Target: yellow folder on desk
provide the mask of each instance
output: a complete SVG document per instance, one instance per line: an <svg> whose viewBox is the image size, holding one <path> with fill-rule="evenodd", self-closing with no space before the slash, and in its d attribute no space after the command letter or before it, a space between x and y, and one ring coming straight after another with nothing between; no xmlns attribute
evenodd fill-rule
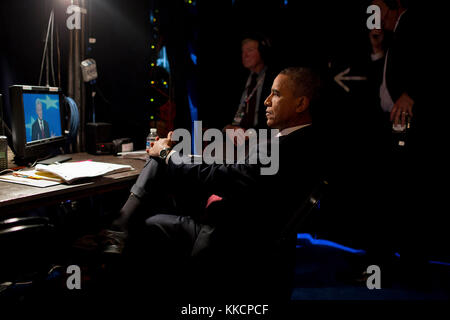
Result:
<svg viewBox="0 0 450 320"><path fill-rule="evenodd" d="M49 176L45 177L36 175L36 170L23 170L21 171L17 171L8 175L4 175L0 176L0 181L8 182L25 185L37 187L48 187L57 185L62 183L62 179L56 179Z"/></svg>
<svg viewBox="0 0 450 320"><path fill-rule="evenodd" d="M63 182L63 179L62 179L56 175L49 172L40 171L36 171L35 173L37 177L39 177L45 180L56 181Z"/></svg>
<svg viewBox="0 0 450 320"><path fill-rule="evenodd" d="M23 171L13 172L13 176L25 178L40 180L45 180L57 182L62 183L63 181L61 178L51 173L47 172L42 172L34 170L30 171Z"/></svg>

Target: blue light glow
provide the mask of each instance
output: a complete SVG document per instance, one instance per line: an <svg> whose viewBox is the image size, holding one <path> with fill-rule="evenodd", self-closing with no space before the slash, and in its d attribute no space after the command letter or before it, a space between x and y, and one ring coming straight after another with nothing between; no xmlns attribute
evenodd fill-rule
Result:
<svg viewBox="0 0 450 320"><path fill-rule="evenodd" d="M446 262L434 261L429 261L430 264L436 264L441 265L450 266L450 263Z"/></svg>
<svg viewBox="0 0 450 320"><path fill-rule="evenodd" d="M355 254L365 254L366 252L365 250L357 249L355 249L338 244L328 240L318 239L314 239L310 234L304 233L300 233L298 234L297 235L297 239L300 240L304 240L309 241L310 245L314 245L330 247ZM434 264L446 266L450 266L450 262L433 261L431 260L427 262L430 264ZM400 258L400 254L397 252L393 254L398 258ZM301 244L297 244L296 248L300 248L304 246Z"/></svg>
<svg viewBox="0 0 450 320"><path fill-rule="evenodd" d="M298 234L297 235L297 239L305 240L309 241L312 245L316 245L330 247L337 248L337 249L356 254L365 254L364 250L355 249L344 246L333 242L328 240L316 239L313 238L310 234L304 233L300 233Z"/></svg>
<svg viewBox="0 0 450 320"><path fill-rule="evenodd" d="M197 56L193 53L190 54L190 55L192 62L193 60L194 65L198 64L197 63Z"/></svg>
<svg viewBox="0 0 450 320"><path fill-rule="evenodd" d="M158 57L156 62L157 66L164 68L170 75L170 68L168 59L167 54L166 48L164 45L159 52Z"/></svg>
<svg viewBox="0 0 450 320"><path fill-rule="evenodd" d="M192 130L193 134L192 141L192 146L193 154L200 154L198 153L197 152L195 143L196 133L197 131L194 125L194 121L198 120L198 112L197 108L192 101L191 97L189 94L188 97L190 111L192 123Z"/></svg>

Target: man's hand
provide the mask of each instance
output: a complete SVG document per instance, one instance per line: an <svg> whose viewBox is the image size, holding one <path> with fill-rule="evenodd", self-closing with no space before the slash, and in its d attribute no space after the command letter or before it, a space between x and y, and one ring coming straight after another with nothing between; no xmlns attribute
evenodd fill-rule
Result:
<svg viewBox="0 0 450 320"><path fill-rule="evenodd" d="M241 127L236 125L229 124L225 126L222 130L222 131L226 131L227 129L231 129L235 130L238 129L242 129Z"/></svg>
<svg viewBox="0 0 450 320"><path fill-rule="evenodd" d="M230 140L232 140L235 146L239 146L249 139L249 137L244 135L245 129L241 127L233 125L226 125L223 130L226 134ZM234 132L234 136L233 134L232 132Z"/></svg>
<svg viewBox="0 0 450 320"><path fill-rule="evenodd" d="M172 137L173 133L171 130L168 134L167 138L163 138L161 139L157 137L155 142L152 142L150 146L151 148L146 152L152 157L159 157L161 150L162 150L166 148L171 148L173 144Z"/></svg>
<svg viewBox="0 0 450 320"><path fill-rule="evenodd" d="M401 123L402 126L406 124L406 118L408 115L411 119L412 115L413 117L412 108L414 104L414 101L405 91L398 99L395 103L390 115L390 120L394 122L394 125L397 125Z"/></svg>

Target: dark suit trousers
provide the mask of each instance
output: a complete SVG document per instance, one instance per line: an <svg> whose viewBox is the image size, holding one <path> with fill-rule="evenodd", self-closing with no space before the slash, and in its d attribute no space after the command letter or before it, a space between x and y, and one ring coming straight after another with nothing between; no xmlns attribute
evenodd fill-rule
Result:
<svg viewBox="0 0 450 320"><path fill-rule="evenodd" d="M132 286L137 285L152 288L148 295L158 300L169 297L173 300L175 294L184 295L181 289L188 290L192 287L186 283L192 280L192 257L198 258L204 254L209 247L209 239L214 229L210 226L198 223L188 215L179 215L179 211L174 204L167 201L166 190L170 190L166 184L165 165L151 158L145 166L132 189L132 193L121 210L119 218L113 222L113 229L127 231L128 235L124 251L126 258L128 271L126 273L130 279L126 282Z"/></svg>

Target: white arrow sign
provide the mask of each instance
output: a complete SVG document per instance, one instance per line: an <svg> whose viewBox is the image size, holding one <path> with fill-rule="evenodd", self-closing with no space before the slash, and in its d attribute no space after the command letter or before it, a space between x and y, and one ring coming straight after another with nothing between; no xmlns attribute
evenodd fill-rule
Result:
<svg viewBox="0 0 450 320"><path fill-rule="evenodd" d="M350 90L343 82L345 80L357 80L355 81L367 80L367 77L359 76L344 76L350 72L350 68L347 68L347 69L340 73L335 76L334 79L338 85L339 85L347 92L351 91Z"/></svg>

